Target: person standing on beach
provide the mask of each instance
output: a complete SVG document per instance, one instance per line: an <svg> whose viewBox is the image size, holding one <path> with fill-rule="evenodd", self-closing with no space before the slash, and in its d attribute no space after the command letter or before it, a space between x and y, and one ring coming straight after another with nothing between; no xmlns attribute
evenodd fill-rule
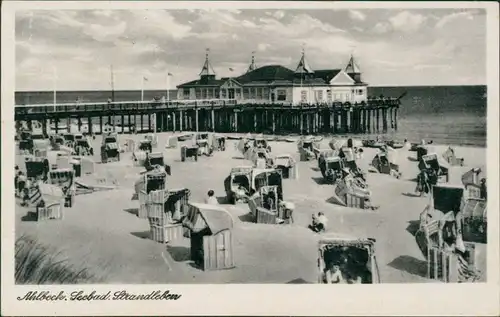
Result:
<svg viewBox="0 0 500 317"><path fill-rule="evenodd" d="M208 196L206 200L205 201L206 204L211 205L218 205L218 202L215 196L214 197L214 192L213 190L209 190L207 194Z"/></svg>
<svg viewBox="0 0 500 317"><path fill-rule="evenodd" d="M480 184L480 198L486 200L487 200L487 192L486 179L484 178L482 178Z"/></svg>

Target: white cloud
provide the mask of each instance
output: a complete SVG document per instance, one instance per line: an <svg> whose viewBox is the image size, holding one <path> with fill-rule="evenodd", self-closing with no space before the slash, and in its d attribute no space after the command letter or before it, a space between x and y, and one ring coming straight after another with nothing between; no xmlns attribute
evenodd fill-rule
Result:
<svg viewBox="0 0 500 317"><path fill-rule="evenodd" d="M98 41L103 42L103 41L114 40L118 37L123 34L126 28L127 24L123 21L117 25L109 26L104 26L96 24L92 24L88 25L84 28L84 33L88 34Z"/></svg>
<svg viewBox="0 0 500 317"><path fill-rule="evenodd" d="M169 12L164 10L154 11L156 10L136 10L130 11L132 14L132 23L129 28L134 28L135 32L145 35L154 35L160 37L170 36L176 39L181 39L190 35L191 26L177 22Z"/></svg>
<svg viewBox="0 0 500 317"><path fill-rule="evenodd" d="M349 10L349 17L354 20L360 21L364 21L366 19L366 15L360 11L356 10Z"/></svg>
<svg viewBox="0 0 500 317"><path fill-rule="evenodd" d="M418 30L426 20L427 18L421 14L417 13L412 13L408 11L403 11L390 18L389 21L395 30L399 30L405 32L413 32Z"/></svg>
<svg viewBox="0 0 500 317"><path fill-rule="evenodd" d="M386 33L390 31L391 30L391 26L389 23L385 22L379 22L374 26L373 31L374 32L380 34Z"/></svg>
<svg viewBox="0 0 500 317"><path fill-rule="evenodd" d="M284 18L285 14L283 11L279 10L277 11L273 14L271 15L274 17L279 20L280 19Z"/></svg>
<svg viewBox="0 0 500 317"><path fill-rule="evenodd" d="M353 48L368 82L375 85L387 84L386 80L393 80L393 84L453 82L455 78L469 77L476 82L485 77L485 69L473 61L485 59L484 15L474 15L474 20L467 20L469 15L448 10L434 28L423 27L428 20L435 21L436 10L422 11L375 10L368 18L375 21L372 26L361 26L348 20L334 17L346 17L347 11L336 11L329 17L307 11L283 10L266 12L255 10L231 12L227 10L197 10L190 12L157 10L127 11L91 11L76 13L72 11L37 11L20 14L23 19L16 33L16 86L23 90L51 89L51 64L60 70L58 85L63 89L109 89L109 65L114 64L117 89L137 89L141 72L150 72L149 89L165 87L165 68L176 75L171 78L171 86L196 78L203 62L205 48L210 46L212 63L218 75L234 76L248 67L251 51L257 51L256 59L259 65L278 64L294 69L300 57L301 45L306 44L307 58L313 68L338 68L344 66ZM391 31L414 32L410 34L394 33ZM235 68L235 72L227 73L228 67Z"/></svg>
<svg viewBox="0 0 500 317"><path fill-rule="evenodd" d="M447 24L458 19L464 18L465 19L469 20L473 20L473 15L469 12L461 12L457 13L454 13L447 15L443 17L437 22L435 27L438 28L442 28Z"/></svg>
<svg viewBox="0 0 500 317"><path fill-rule="evenodd" d="M265 51L270 47L270 44L264 43L259 43L258 46L258 51L264 52Z"/></svg>

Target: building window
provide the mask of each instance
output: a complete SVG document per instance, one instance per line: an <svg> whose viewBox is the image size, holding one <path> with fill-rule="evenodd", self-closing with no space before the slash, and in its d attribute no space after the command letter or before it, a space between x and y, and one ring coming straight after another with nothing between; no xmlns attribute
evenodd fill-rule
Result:
<svg viewBox="0 0 500 317"><path fill-rule="evenodd" d="M280 101L285 101L286 99L286 90L277 90L277 100Z"/></svg>
<svg viewBox="0 0 500 317"><path fill-rule="evenodd" d="M307 91L303 90L301 92L301 103L306 103L307 101Z"/></svg>
<svg viewBox="0 0 500 317"><path fill-rule="evenodd" d="M262 99L263 97L263 95L262 88L257 88L257 99Z"/></svg>
<svg viewBox="0 0 500 317"><path fill-rule="evenodd" d="M188 99L190 98L190 94L189 89L183 89L183 99Z"/></svg>
<svg viewBox="0 0 500 317"><path fill-rule="evenodd" d="M250 89L248 88L244 88L243 91L243 98L246 99L250 99Z"/></svg>
<svg viewBox="0 0 500 317"><path fill-rule="evenodd" d="M316 101L321 102L323 101L323 91L321 90L317 91L316 92Z"/></svg>
<svg viewBox="0 0 500 317"><path fill-rule="evenodd" d="M220 90L219 89L215 89L215 98L218 99L220 98Z"/></svg>
<svg viewBox="0 0 500 317"><path fill-rule="evenodd" d="M212 99L213 97L213 89L208 89L207 92L207 99Z"/></svg>
<svg viewBox="0 0 500 317"><path fill-rule="evenodd" d="M364 95L364 93L363 89L359 89L358 91L358 95Z"/></svg>
<svg viewBox="0 0 500 317"><path fill-rule="evenodd" d="M263 88L263 99L269 99L269 93L270 93L268 88Z"/></svg>
<svg viewBox="0 0 500 317"><path fill-rule="evenodd" d="M201 89L195 89L195 93L196 99L200 99L202 98L201 95L202 97Z"/></svg>
<svg viewBox="0 0 500 317"><path fill-rule="evenodd" d="M332 94L331 90L327 90L327 98L328 102L331 102L332 100Z"/></svg>
<svg viewBox="0 0 500 317"><path fill-rule="evenodd" d="M220 97L221 99L225 99L227 98L226 93L226 89L221 89L220 92Z"/></svg>

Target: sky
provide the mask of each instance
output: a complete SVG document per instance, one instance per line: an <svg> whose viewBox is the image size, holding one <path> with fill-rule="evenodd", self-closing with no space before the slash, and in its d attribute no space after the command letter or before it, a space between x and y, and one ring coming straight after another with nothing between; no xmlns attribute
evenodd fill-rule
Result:
<svg viewBox="0 0 500 317"><path fill-rule="evenodd" d="M486 85L486 11L481 9L339 9L305 10L299 9L279 10L275 9L219 10L158 10L149 10L53 10L17 11L15 29L16 91L44 90L106 90L111 88L111 64L113 68L115 89L174 89L176 85L198 78L208 48L211 63L218 77L238 76L246 72L254 51L257 66L278 64L295 70L303 48L308 62L313 69L343 69L352 53L362 71L363 80L374 86L465 85Z"/></svg>

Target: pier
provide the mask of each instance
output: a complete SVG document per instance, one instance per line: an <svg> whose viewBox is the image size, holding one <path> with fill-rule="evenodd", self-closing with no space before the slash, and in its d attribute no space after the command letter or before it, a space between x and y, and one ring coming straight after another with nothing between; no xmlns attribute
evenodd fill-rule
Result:
<svg viewBox="0 0 500 317"><path fill-rule="evenodd" d="M75 120L79 122L83 119L88 122L89 132L97 135L98 131L92 131L94 125L100 126L100 132L105 122L113 122L112 118L118 118L122 125L114 128L117 133L124 133L124 124L126 117L131 123L131 117L139 117L139 121L134 120L137 133L151 132L204 131L217 132L289 134L303 134L350 133L357 134L379 132L386 132L390 129L397 130L398 109L400 105L400 98L368 98L367 102L353 103L346 102L342 103L293 105L284 103L259 103L248 101L243 102L229 99L187 100L131 102L81 103L46 105L15 105L15 122L25 121L30 127L33 121L40 122L43 130L47 132L47 124L54 122L56 129L59 122ZM156 123L151 119L156 117ZM78 124L79 131L82 124ZM148 122L145 127L143 122Z"/></svg>

